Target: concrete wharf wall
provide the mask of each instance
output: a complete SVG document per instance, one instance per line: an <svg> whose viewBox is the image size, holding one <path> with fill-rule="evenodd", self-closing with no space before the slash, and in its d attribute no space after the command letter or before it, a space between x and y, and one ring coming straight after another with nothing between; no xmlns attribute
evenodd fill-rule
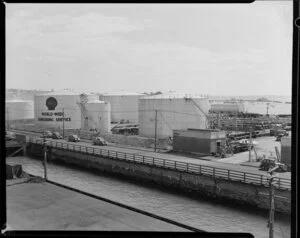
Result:
<svg viewBox="0 0 300 238"><path fill-rule="evenodd" d="M206 195L206 196L248 205L265 210L269 208L269 188L261 185L247 184L236 181L231 181L216 178L211 176L195 174L169 169L159 167L135 162L123 161L111 158L105 158L81 152L69 151L63 149L51 148L49 155L49 160L59 160L69 164L73 164L82 167L95 169L101 171L125 176L140 181L152 183L182 191L189 192L201 196ZM281 190L275 189L275 210L282 213L291 214L291 191L287 190ZM28 155L43 158L43 147L39 144L29 144L27 150Z"/></svg>

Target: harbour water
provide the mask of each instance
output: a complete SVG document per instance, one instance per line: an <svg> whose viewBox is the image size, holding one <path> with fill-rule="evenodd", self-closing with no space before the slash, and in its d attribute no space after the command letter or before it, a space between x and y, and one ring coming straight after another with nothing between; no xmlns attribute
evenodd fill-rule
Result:
<svg viewBox="0 0 300 238"><path fill-rule="evenodd" d="M209 201L206 199L194 198L172 191L166 191L153 186L138 183L100 173L91 172L86 170L80 169L59 164L48 163L48 179L84 191L144 210L176 221L191 226L210 232L245 232L250 233L257 237L265 238L269 237L269 231L267 227L268 216L268 212L258 211L238 206L229 205L215 201ZM25 157L13 157L6 160L9 162L22 164L23 170L31 174L39 176L43 176L43 169L42 162L36 159ZM286 238L290 237L290 221L289 217L282 217L275 214L275 218L274 237L282 237Z"/></svg>

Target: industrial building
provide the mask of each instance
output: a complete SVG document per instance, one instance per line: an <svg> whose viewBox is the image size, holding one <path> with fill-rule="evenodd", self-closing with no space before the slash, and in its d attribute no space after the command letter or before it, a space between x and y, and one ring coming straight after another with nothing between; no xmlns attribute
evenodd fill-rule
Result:
<svg viewBox="0 0 300 238"><path fill-rule="evenodd" d="M10 100L6 102L5 117L6 121L11 121L29 119L34 119L34 102L30 100Z"/></svg>
<svg viewBox="0 0 300 238"><path fill-rule="evenodd" d="M173 135L173 151L188 153L193 153L201 155L207 155L216 154L220 148L226 144L226 132L224 131L208 129L189 129L187 130L174 130Z"/></svg>
<svg viewBox="0 0 300 238"><path fill-rule="evenodd" d="M103 101L109 102L111 106L111 122L113 123L117 123L122 122L137 123L138 121L138 104L139 98L143 96L145 94L142 94L134 92L126 92L120 91L122 92L106 93L100 95L99 99Z"/></svg>
<svg viewBox="0 0 300 238"><path fill-rule="evenodd" d="M164 138L173 136L173 130L185 130L189 128L204 129L209 128L209 121L207 117L210 106L207 96L196 95L176 94L171 93L169 94L163 94L151 96L146 96L139 99L139 136L150 137Z"/></svg>
<svg viewBox="0 0 300 238"><path fill-rule="evenodd" d="M34 98L34 111L36 122L36 126L46 128L54 128L77 129L83 129L87 130L92 129L96 129L99 131L107 132L109 127L110 123L104 124L108 121L110 110L108 104L98 101L98 95L94 94L82 94L68 90L59 91L43 94L37 94Z"/></svg>

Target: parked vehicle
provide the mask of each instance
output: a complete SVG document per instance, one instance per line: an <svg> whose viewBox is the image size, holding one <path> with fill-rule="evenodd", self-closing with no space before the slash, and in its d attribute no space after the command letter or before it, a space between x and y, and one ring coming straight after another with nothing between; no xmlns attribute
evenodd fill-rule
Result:
<svg viewBox="0 0 300 238"><path fill-rule="evenodd" d="M268 171L276 166L279 167L274 171L277 172L287 172L288 170L287 166L286 165L281 163L277 163L275 158L266 158L262 160L260 165L259 169L264 171Z"/></svg>
<svg viewBox="0 0 300 238"><path fill-rule="evenodd" d="M52 132L50 131L44 131L43 136L45 138L52 138Z"/></svg>
<svg viewBox="0 0 300 238"><path fill-rule="evenodd" d="M230 145L232 149L234 154L236 153L245 152L243 151L248 151L248 145L238 142L230 142Z"/></svg>
<svg viewBox="0 0 300 238"><path fill-rule="evenodd" d="M96 145L104 146L108 144L107 143L102 137L94 137L93 140L93 144Z"/></svg>
<svg viewBox="0 0 300 238"><path fill-rule="evenodd" d="M60 134L59 132L54 132L52 135L52 139L63 139L63 138Z"/></svg>
<svg viewBox="0 0 300 238"><path fill-rule="evenodd" d="M278 130L274 132L274 136L279 136L277 135L284 134L282 135L287 136L290 134L285 130L279 129L281 130Z"/></svg>
<svg viewBox="0 0 300 238"><path fill-rule="evenodd" d="M281 138L285 136L284 134L281 134L277 135L275 142L276 141L281 141Z"/></svg>
<svg viewBox="0 0 300 238"><path fill-rule="evenodd" d="M9 132L5 131L5 140L10 141L11 140L15 140L16 138L16 137L15 133L11 132Z"/></svg>
<svg viewBox="0 0 300 238"><path fill-rule="evenodd" d="M71 142L80 142L80 139L77 135L73 134L74 135L70 135L68 138L68 141Z"/></svg>

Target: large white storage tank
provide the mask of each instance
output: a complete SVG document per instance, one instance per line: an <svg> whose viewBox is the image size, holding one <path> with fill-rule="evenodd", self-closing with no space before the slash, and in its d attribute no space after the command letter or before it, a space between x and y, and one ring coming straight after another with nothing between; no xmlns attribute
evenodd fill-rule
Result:
<svg viewBox="0 0 300 238"><path fill-rule="evenodd" d="M179 130L191 128L200 129L207 129L209 124L207 116L210 106L207 96L175 94L161 94L161 95L142 97L139 101L139 132L140 136L151 137L155 137L155 123L156 127L157 138L164 138L172 136L174 130Z"/></svg>
<svg viewBox="0 0 300 238"><path fill-rule="evenodd" d="M245 111L244 108L244 104L242 103L214 103L216 104L211 104L211 108L210 111L216 113L218 112L223 113L240 113Z"/></svg>
<svg viewBox="0 0 300 238"><path fill-rule="evenodd" d="M17 120L30 119L34 119L34 102L30 100L7 100L6 103L5 116L6 120Z"/></svg>
<svg viewBox="0 0 300 238"><path fill-rule="evenodd" d="M73 92L69 90L63 90L61 91L54 92L43 94L39 94L35 95L34 100L34 108L35 112L36 126L47 128L52 127L58 128L63 128L63 117L64 119L64 129L81 129L81 111L78 103L80 100L79 93ZM62 116L64 111L64 117Z"/></svg>
<svg viewBox="0 0 300 238"><path fill-rule="evenodd" d="M90 100L85 104L86 112L86 116L85 118L82 122L82 127L83 129L86 125L88 130L92 129L95 130L95 128L98 132L102 133L106 133L110 132L111 114L110 104L107 102L102 101L98 100Z"/></svg>
<svg viewBox="0 0 300 238"><path fill-rule="evenodd" d="M105 101L110 103L111 107L111 121L116 123L122 121L123 119L126 123L128 121L132 123L137 123L138 121L138 110L139 98L145 94L143 94L132 92L115 92L113 93L105 93L99 96L100 100Z"/></svg>

